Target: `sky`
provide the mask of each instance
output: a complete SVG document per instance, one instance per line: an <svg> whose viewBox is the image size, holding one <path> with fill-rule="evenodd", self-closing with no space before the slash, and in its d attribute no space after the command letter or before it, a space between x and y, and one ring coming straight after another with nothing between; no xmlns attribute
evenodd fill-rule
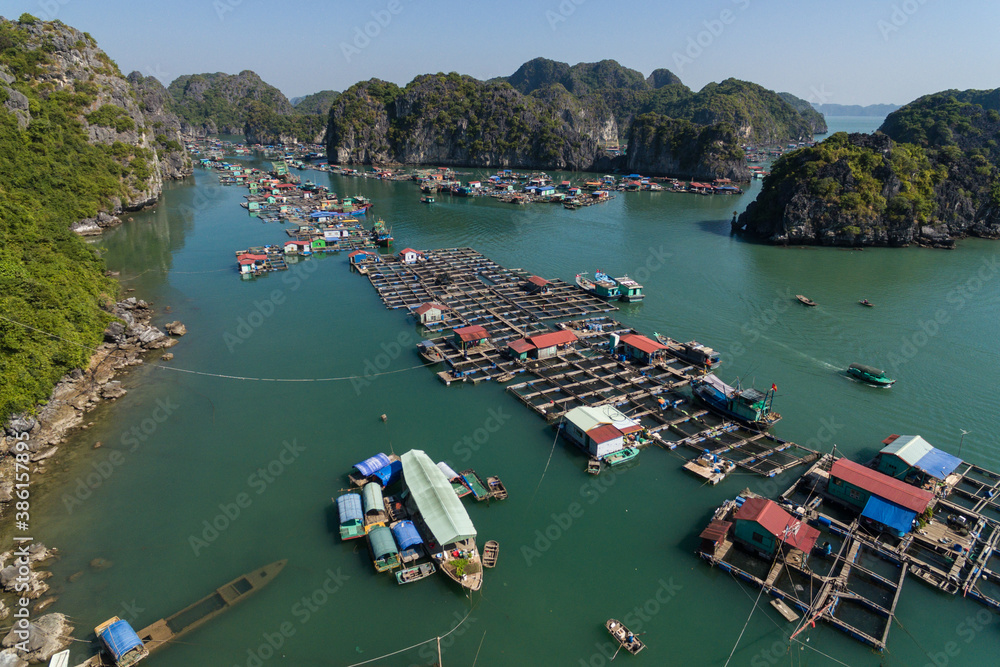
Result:
<svg viewBox="0 0 1000 667"><path fill-rule="evenodd" d="M43 19L55 19L91 34L125 74L135 70L158 77L165 85L182 74L252 70L291 98L326 89L340 90L373 77L404 85L419 74L454 71L481 79L511 75L522 63L539 56L571 64L612 59L647 76L654 68L669 68L693 89L734 76L814 102L843 104L906 103L920 96L947 89L1000 88L1000 41L995 35L1000 6L995 0L836 0L735 0L598 2L594 0L481 0L422 2L415 0L290 0L275 2L268 0L2 0L0 14L11 20L26 12Z"/></svg>

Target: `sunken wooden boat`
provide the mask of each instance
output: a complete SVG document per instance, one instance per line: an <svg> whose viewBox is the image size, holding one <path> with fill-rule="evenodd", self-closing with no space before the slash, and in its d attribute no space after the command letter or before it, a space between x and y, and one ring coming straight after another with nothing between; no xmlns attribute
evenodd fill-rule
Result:
<svg viewBox="0 0 1000 667"><path fill-rule="evenodd" d="M819 305L814 301L800 294L795 296L797 300L804 305L812 307Z"/></svg>
<svg viewBox="0 0 1000 667"><path fill-rule="evenodd" d="M499 550L499 546L498 542L494 540L490 540L485 543L482 555L482 562L484 567L489 568L494 568L498 560Z"/></svg>
<svg viewBox="0 0 1000 667"><path fill-rule="evenodd" d="M118 646L127 649L126 654L116 657L103 653L94 656L84 663L81 667L124 666L135 664L141 657L130 661L129 654L137 655L144 651L148 654L184 636L220 614L228 610L265 586L279 574L288 563L284 558L240 576L218 588L207 596L172 615L157 621L135 633L142 647L136 646L129 647L128 643ZM127 623L114 617L95 629L99 637L119 627L116 623Z"/></svg>
<svg viewBox="0 0 1000 667"><path fill-rule="evenodd" d="M487 484L492 498L499 500L507 499L508 495L506 488L498 476L491 476L487 478Z"/></svg>
<svg viewBox="0 0 1000 667"><path fill-rule="evenodd" d="M638 653L645 648L644 643L624 626L621 622L616 619L609 619L606 623L606 628L612 636L625 650L634 655Z"/></svg>

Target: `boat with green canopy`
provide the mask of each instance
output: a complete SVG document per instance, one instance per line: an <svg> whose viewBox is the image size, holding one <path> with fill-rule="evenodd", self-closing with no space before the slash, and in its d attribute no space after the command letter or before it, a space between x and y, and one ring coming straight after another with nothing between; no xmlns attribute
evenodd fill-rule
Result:
<svg viewBox="0 0 1000 667"><path fill-rule="evenodd" d="M883 370L862 364L852 363L847 370L848 375L859 380L875 386L886 387L892 386L896 380L889 378Z"/></svg>
<svg viewBox="0 0 1000 667"><path fill-rule="evenodd" d="M374 566L377 572L385 572L400 567L401 563L398 548L395 543L392 532L388 527L380 525L371 529L368 534L368 540Z"/></svg>

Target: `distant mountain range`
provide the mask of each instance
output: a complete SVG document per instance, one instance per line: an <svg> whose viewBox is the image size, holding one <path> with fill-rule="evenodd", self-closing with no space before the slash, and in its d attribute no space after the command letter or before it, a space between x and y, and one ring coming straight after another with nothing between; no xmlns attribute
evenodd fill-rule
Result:
<svg viewBox="0 0 1000 667"><path fill-rule="evenodd" d="M896 110L900 108L900 105L890 104L874 104L865 106L855 105L831 104L832 103L819 104L813 103L812 107L825 116L861 116L884 117Z"/></svg>
<svg viewBox="0 0 1000 667"><path fill-rule="evenodd" d="M337 163L380 164L392 163L495 167L587 169L620 169L688 178L748 178L740 144L807 140L827 129L824 119L803 100L736 79L709 84L695 93L668 69L657 69L647 77L612 60L572 65L538 57L522 65L512 76L483 81L454 73L420 75L404 87L376 79L356 84L342 93L332 105L326 137L328 154ZM612 157L624 143L626 156Z"/></svg>

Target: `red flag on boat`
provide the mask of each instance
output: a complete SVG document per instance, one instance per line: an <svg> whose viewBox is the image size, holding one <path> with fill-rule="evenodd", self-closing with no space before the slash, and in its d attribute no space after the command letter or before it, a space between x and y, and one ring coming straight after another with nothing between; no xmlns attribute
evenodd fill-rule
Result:
<svg viewBox="0 0 1000 667"><path fill-rule="evenodd" d="M772 382L771 390L772 392L776 392L777 390L776 384L773 384Z"/></svg>

